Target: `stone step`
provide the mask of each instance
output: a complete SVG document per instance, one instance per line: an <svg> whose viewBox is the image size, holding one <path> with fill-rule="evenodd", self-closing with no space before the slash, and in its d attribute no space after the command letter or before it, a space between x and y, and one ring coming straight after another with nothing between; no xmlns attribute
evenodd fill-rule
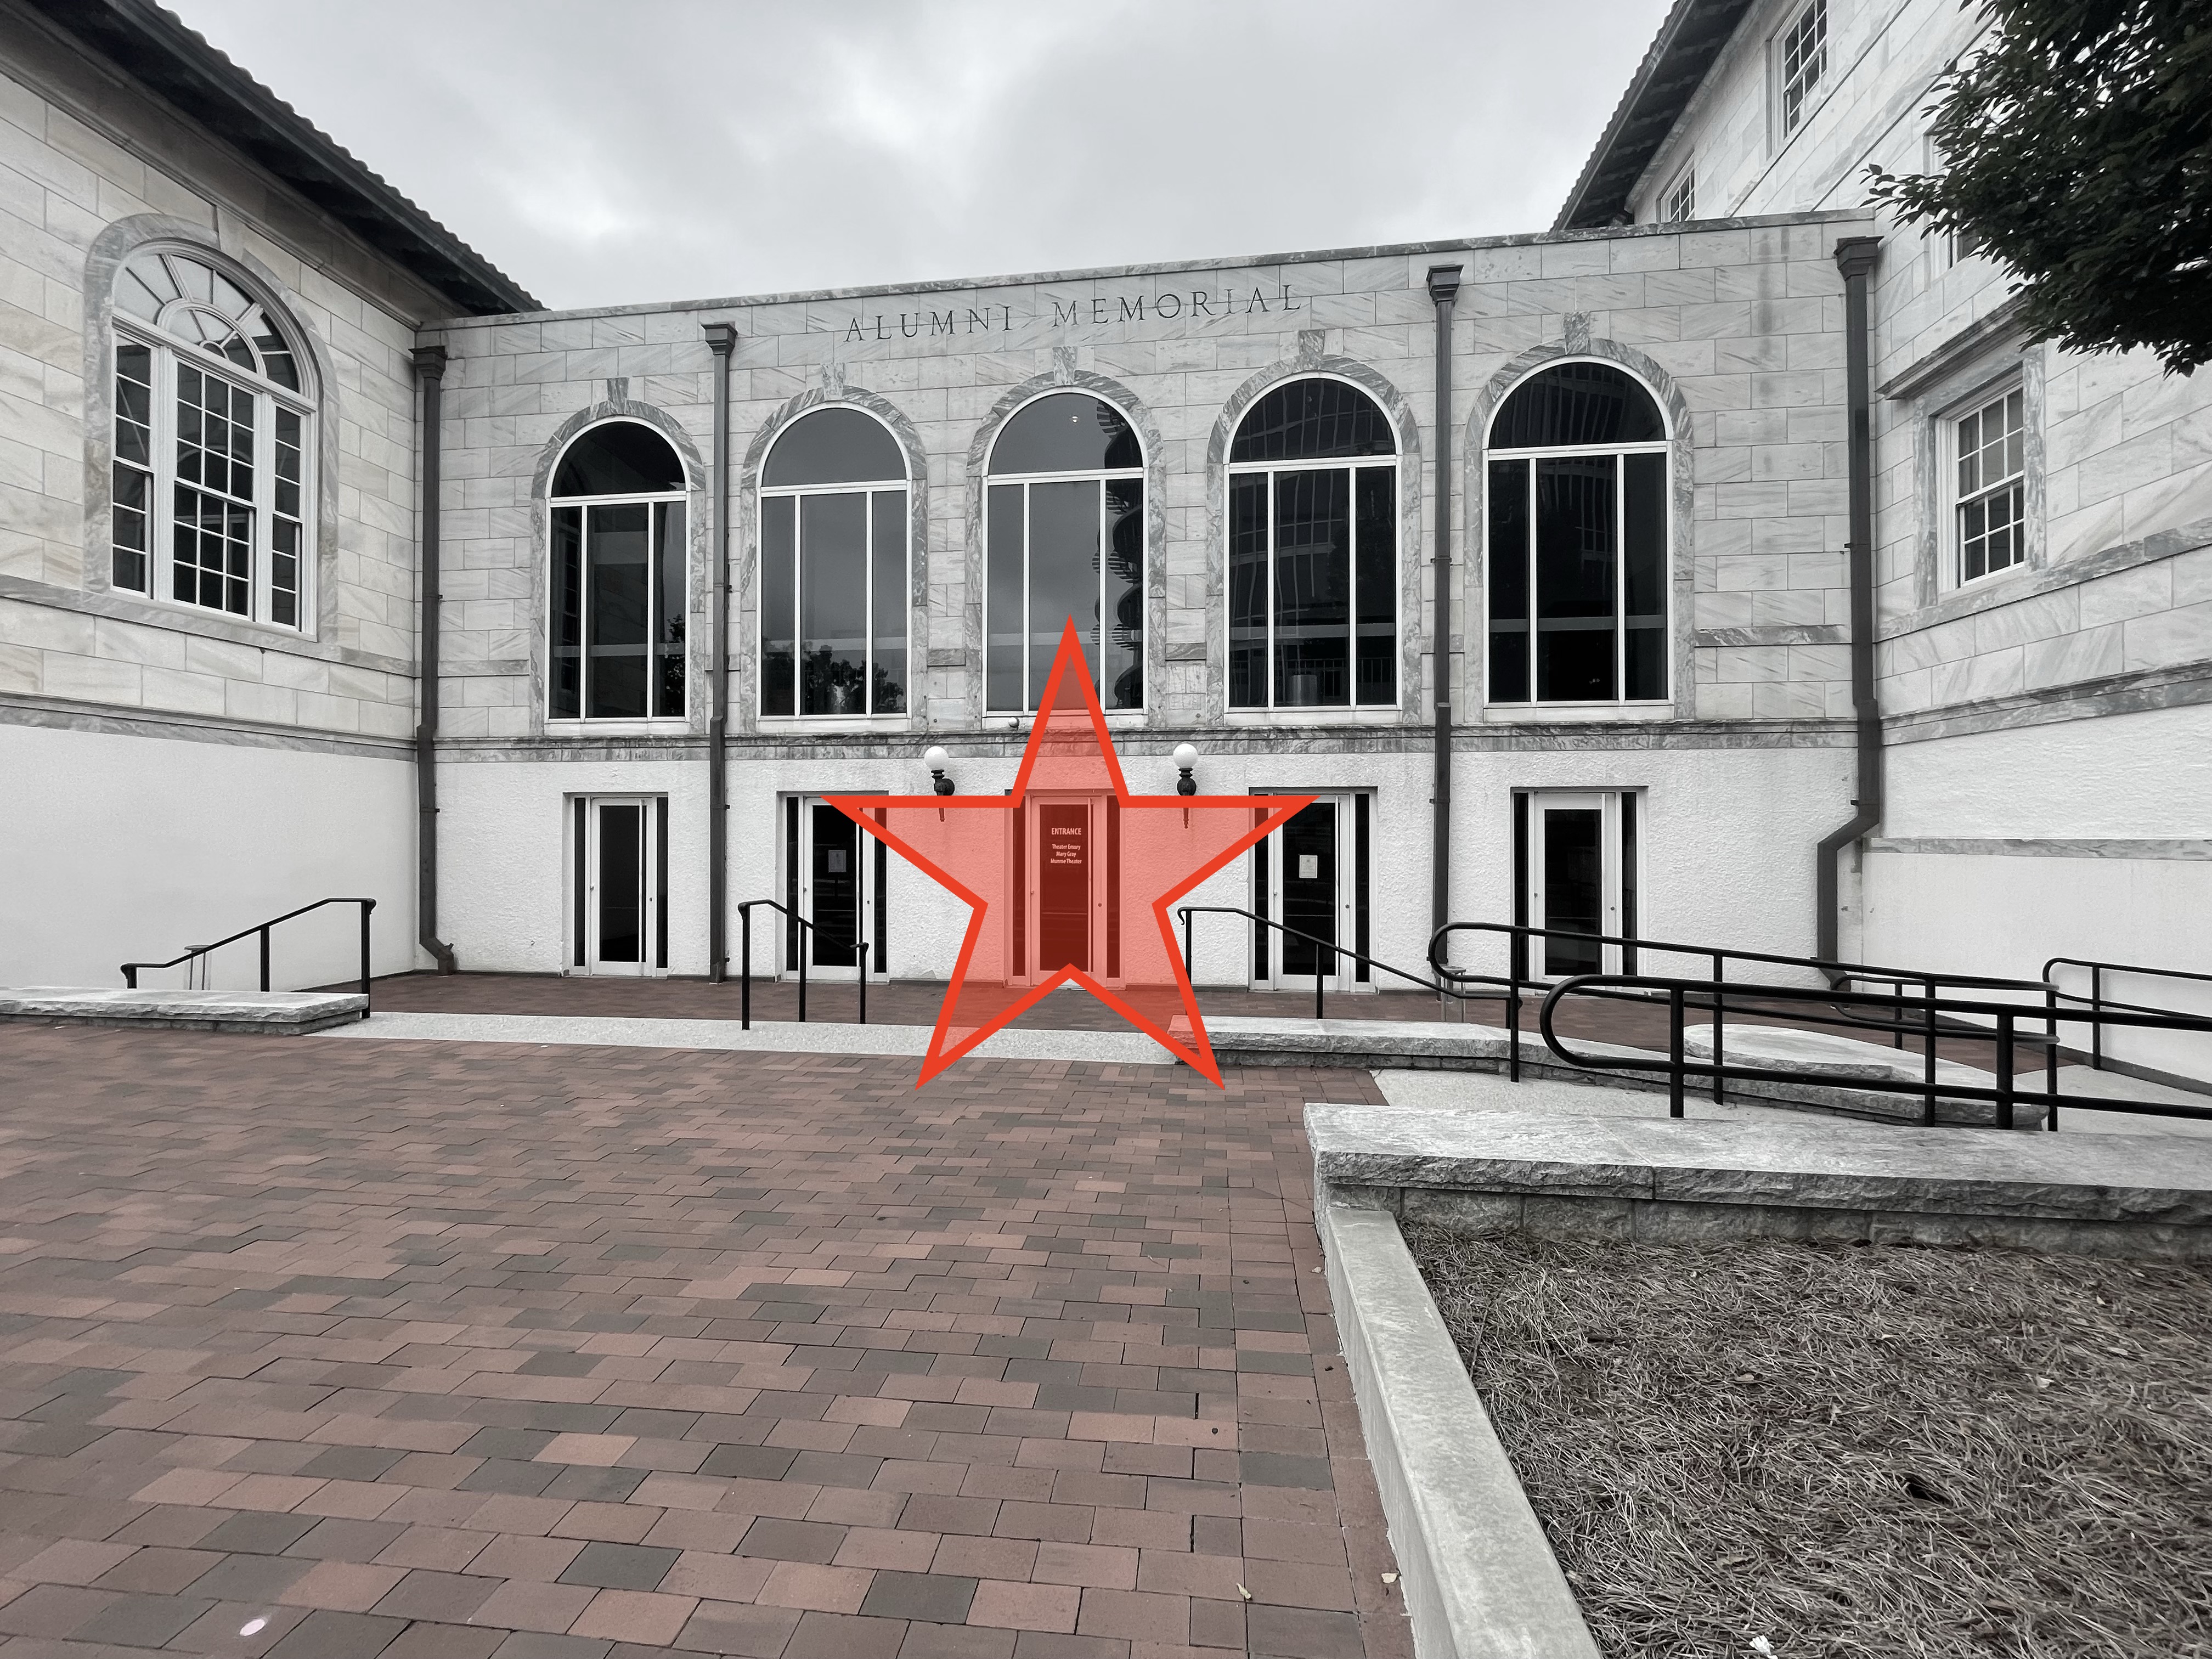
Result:
<svg viewBox="0 0 2212 1659"><path fill-rule="evenodd" d="M17 1022L68 1022L98 1025L294 1035L319 1031L361 1020L368 1010L368 999L362 994L321 991L270 992L58 987L0 988L0 1020Z"/></svg>

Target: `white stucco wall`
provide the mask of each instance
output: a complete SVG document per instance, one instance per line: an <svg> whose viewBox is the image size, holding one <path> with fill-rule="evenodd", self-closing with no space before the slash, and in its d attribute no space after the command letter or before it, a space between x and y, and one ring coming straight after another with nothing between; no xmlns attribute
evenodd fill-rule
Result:
<svg viewBox="0 0 2212 1659"><path fill-rule="evenodd" d="M162 960L326 896L374 897L373 965L378 974L403 971L415 964L414 781L408 759L0 725L0 769L7 802L0 829L0 982L120 986L119 963L127 959ZM349 978L358 972L358 910L334 907L277 929L272 947L275 988L295 988ZM248 939L217 957L211 982L218 988L246 988L258 982L258 946ZM143 981L183 984L182 969Z"/></svg>

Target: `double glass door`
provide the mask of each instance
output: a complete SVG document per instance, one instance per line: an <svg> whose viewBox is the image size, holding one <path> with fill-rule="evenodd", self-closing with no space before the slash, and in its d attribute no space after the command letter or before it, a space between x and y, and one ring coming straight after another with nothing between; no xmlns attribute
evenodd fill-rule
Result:
<svg viewBox="0 0 2212 1659"><path fill-rule="evenodd" d="M811 926L786 918L786 973L795 975L804 951L810 978L856 979L862 951L868 952L872 975L882 977L885 961L884 903L886 877L885 848L838 809L818 797L786 800L787 905Z"/></svg>
<svg viewBox="0 0 2212 1659"><path fill-rule="evenodd" d="M1369 797L1364 794L1321 794L1255 848L1255 909L1290 932L1255 927L1253 982L1260 988L1310 989L1317 975L1330 989L1347 989L1370 980L1369 973L1351 952L1367 953L1365 895Z"/></svg>
<svg viewBox="0 0 2212 1659"><path fill-rule="evenodd" d="M665 797L586 797L574 801L572 823L572 932L569 971L594 975L643 975L665 969L667 956L665 875L666 859L667 813Z"/></svg>

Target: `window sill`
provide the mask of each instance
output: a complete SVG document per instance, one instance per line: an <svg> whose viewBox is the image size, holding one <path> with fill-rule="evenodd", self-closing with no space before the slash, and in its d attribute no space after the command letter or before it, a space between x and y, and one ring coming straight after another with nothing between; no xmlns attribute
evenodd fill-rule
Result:
<svg viewBox="0 0 2212 1659"><path fill-rule="evenodd" d="M1027 731L1034 722L1034 713L1015 714L993 710L983 716L983 730ZM1110 729L1134 729L1142 727L1147 721L1147 711L1143 709L1103 711Z"/></svg>
<svg viewBox="0 0 2212 1659"><path fill-rule="evenodd" d="M903 713L872 716L823 715L811 716L767 715L757 716L756 731L763 735L785 736L827 736L904 732L913 729L914 715Z"/></svg>
<svg viewBox="0 0 2212 1659"><path fill-rule="evenodd" d="M1480 709L1480 721L1493 724L1561 724L1630 721L1658 722L1677 718L1675 706L1670 700L1663 702L1551 702L1540 703L1486 703Z"/></svg>
<svg viewBox="0 0 2212 1659"><path fill-rule="evenodd" d="M610 738L647 737L672 738L692 735L688 716L663 719L637 720L548 718L544 725L544 736L566 738L592 737Z"/></svg>
<svg viewBox="0 0 2212 1659"><path fill-rule="evenodd" d="M1356 706L1352 707L1292 707L1272 708L1231 708L1224 710L1224 720L1231 726L1273 726L1288 724L1346 725L1399 724L1405 714L1401 704Z"/></svg>

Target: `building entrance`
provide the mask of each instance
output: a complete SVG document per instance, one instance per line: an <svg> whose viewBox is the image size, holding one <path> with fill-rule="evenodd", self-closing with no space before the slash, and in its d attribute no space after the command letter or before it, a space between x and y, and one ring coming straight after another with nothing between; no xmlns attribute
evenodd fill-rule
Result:
<svg viewBox="0 0 2212 1659"><path fill-rule="evenodd" d="M1364 793L1321 794L1255 848L1255 910L1304 938L1255 927L1253 981L1255 988L1310 989L1317 975L1329 989L1347 989L1370 981L1370 973L1347 951L1367 954L1367 848L1370 797Z"/></svg>
<svg viewBox="0 0 2212 1659"><path fill-rule="evenodd" d="M1633 792L1528 791L1516 797L1516 861L1522 873L1519 908L1526 925L1586 933L1632 937L1635 930L1637 797ZM1539 976L1555 978L1588 973L1634 971L1633 951L1593 939L1551 938L1536 940L1532 959Z"/></svg>
<svg viewBox="0 0 2212 1659"><path fill-rule="evenodd" d="M883 916L886 872L885 848L836 808L820 798L792 798L786 800L786 904L811 927L786 917L785 972L795 976L803 951L810 978L854 980L862 948L870 952L872 973L879 979L886 970Z"/></svg>
<svg viewBox="0 0 2212 1659"><path fill-rule="evenodd" d="M1017 853L1014 961L1020 976L1032 984L1067 967L1109 982L1121 979L1116 896L1119 884L1119 801L1108 795L1031 795L1023 807Z"/></svg>
<svg viewBox="0 0 2212 1659"><path fill-rule="evenodd" d="M594 975L643 975L665 969L666 959L665 873L666 857L666 804L665 797L578 798L574 802L570 832L572 845L570 971Z"/></svg>

